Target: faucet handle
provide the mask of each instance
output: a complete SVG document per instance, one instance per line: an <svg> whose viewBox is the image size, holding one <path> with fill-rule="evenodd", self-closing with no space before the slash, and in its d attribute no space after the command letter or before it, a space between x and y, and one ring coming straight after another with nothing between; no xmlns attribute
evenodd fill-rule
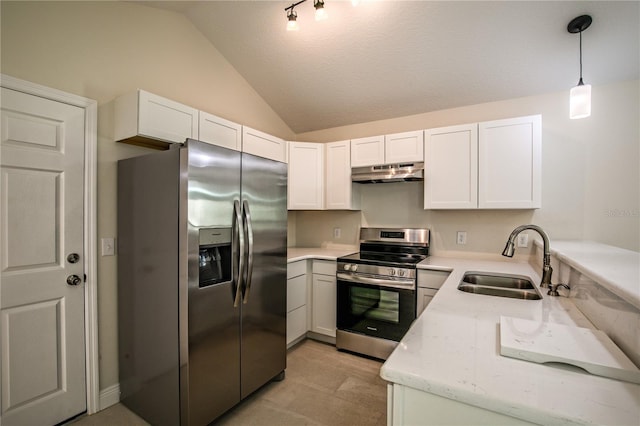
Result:
<svg viewBox="0 0 640 426"><path fill-rule="evenodd" d="M563 287L567 289L568 290L570 290L570 288L567 284L559 283L557 284L551 284L548 291L547 295L552 296L560 296L560 293L557 291L558 287Z"/></svg>

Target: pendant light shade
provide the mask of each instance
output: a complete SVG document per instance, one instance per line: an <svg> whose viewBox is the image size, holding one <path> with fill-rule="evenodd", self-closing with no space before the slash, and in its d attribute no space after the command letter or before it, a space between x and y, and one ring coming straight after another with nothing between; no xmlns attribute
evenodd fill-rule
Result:
<svg viewBox="0 0 640 426"><path fill-rule="evenodd" d="M588 15L581 15L570 22L567 27L568 33L579 33L579 38L580 42L579 46L580 70L580 76L577 86L573 87L570 92L570 119L577 119L589 117L591 113L591 85L584 85L582 77L582 31L586 30L592 23L592 18Z"/></svg>
<svg viewBox="0 0 640 426"><path fill-rule="evenodd" d="M570 119L577 119L589 117L591 113L591 85L584 85L581 80L578 85L574 87L570 90Z"/></svg>

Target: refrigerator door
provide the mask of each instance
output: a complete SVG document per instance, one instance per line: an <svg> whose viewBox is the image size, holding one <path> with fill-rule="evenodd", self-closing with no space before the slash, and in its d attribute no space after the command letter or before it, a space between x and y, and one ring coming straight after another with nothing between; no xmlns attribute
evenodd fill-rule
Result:
<svg viewBox="0 0 640 426"><path fill-rule="evenodd" d="M244 153L242 157L242 186L243 218L249 224L245 228L247 244L247 258L248 268L244 278L244 290L242 308L241 377L241 394L243 399L286 369L286 262L287 240L287 165L276 161L270 160Z"/></svg>
<svg viewBox="0 0 640 426"><path fill-rule="evenodd" d="M240 401L240 304L234 308L236 279L234 279L201 288L199 281L199 230L206 228L231 229L233 246L237 249L237 235L234 211L234 200L240 214L240 176L241 158L238 152L196 141L187 141L188 152L188 203L187 207L188 227L188 308L180 310L188 313L188 318L180 324L187 324L188 341L181 342L188 346L181 348L181 354L188 354L188 385L182 388L188 390L188 394L182 394L183 414L182 424L201 425L209 423Z"/></svg>

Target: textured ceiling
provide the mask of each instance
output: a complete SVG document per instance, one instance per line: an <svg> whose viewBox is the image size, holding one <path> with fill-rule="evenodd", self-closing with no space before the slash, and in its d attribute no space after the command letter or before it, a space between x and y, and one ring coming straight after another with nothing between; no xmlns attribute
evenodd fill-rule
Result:
<svg viewBox="0 0 640 426"><path fill-rule="evenodd" d="M326 21L314 22L312 0L296 7L300 31L287 33L284 8L292 3L287 1L144 1L143 4L184 13L293 130L297 133L530 95L566 90L576 84L579 72L578 54L579 37L566 31L567 23L579 14L591 14L594 23L583 34L584 83L597 85L638 78L640 73L640 2L540 1L529 2L387 1L366 1L353 8L351 2L324 0L330 18Z"/></svg>

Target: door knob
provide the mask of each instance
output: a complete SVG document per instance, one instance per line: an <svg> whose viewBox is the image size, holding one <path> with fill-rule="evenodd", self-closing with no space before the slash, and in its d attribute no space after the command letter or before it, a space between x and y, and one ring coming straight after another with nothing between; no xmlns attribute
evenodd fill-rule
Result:
<svg viewBox="0 0 640 426"><path fill-rule="evenodd" d="M71 275L67 277L67 284L75 286L81 283L82 280L81 279L78 275Z"/></svg>
<svg viewBox="0 0 640 426"><path fill-rule="evenodd" d="M77 253L72 253L67 256L67 261L72 264L74 264L78 262L80 257L79 256Z"/></svg>

